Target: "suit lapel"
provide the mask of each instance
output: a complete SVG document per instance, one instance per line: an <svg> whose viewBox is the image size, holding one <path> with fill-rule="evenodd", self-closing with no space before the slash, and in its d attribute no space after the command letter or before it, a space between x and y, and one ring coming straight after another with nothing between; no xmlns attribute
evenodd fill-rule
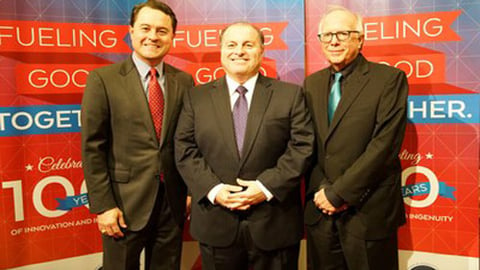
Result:
<svg viewBox="0 0 480 270"><path fill-rule="evenodd" d="M165 85L164 94L165 92L165 109L163 118L160 148L165 144L165 139L169 132L173 132L172 129L173 129L172 125L174 125L173 121L170 121L177 102L179 93L177 81L175 77L175 73L173 72L171 68L168 64L164 63Z"/></svg>
<svg viewBox="0 0 480 270"><path fill-rule="evenodd" d="M226 145L230 150L235 157L239 158L235 139L234 128L232 113L230 105L230 98L226 81L224 76L217 81L213 83L212 88L210 92L213 106L215 113L218 122L225 139Z"/></svg>
<svg viewBox="0 0 480 270"><path fill-rule="evenodd" d="M126 85L126 90L128 93L128 97L132 99L132 104L138 104L137 108L144 124L150 134L154 140L157 140L153 123L150 112L147 98L142 84L141 79L131 57L124 62L123 67L119 70L124 79L124 85Z"/></svg>
<svg viewBox="0 0 480 270"><path fill-rule="evenodd" d="M269 79L259 74L251 102L248 117L243 148L242 151L242 166L247 158L253 146L261 124L272 95L271 83Z"/></svg>
<svg viewBox="0 0 480 270"><path fill-rule="evenodd" d="M329 127L327 136L324 141L326 142L348 110L352 104L358 96L364 89L369 80L368 75L368 63L362 56L358 56L363 58L357 63L358 67L352 72L351 76L348 81L347 80L343 86L342 84L342 96L338 105L331 123ZM327 108L328 105L324 107Z"/></svg>
<svg viewBox="0 0 480 270"><path fill-rule="evenodd" d="M314 114L315 119L318 119L317 123L317 127L319 131L322 141L324 141L328 133L329 126L328 121L328 115L327 111L328 107L329 83L330 72L328 70L324 70L320 75L318 81L318 89L327 89L327 91L315 91L317 94L316 98L312 98L313 107L318 109L314 110L315 116Z"/></svg>

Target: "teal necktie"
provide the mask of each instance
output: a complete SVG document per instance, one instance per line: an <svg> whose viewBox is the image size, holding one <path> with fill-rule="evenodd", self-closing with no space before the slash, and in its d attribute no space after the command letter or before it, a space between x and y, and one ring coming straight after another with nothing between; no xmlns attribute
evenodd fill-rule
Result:
<svg viewBox="0 0 480 270"><path fill-rule="evenodd" d="M332 122L333 116L341 97L341 88L340 81L342 77L342 73L338 72L334 74L334 81L329 95L328 110L328 118L330 124Z"/></svg>

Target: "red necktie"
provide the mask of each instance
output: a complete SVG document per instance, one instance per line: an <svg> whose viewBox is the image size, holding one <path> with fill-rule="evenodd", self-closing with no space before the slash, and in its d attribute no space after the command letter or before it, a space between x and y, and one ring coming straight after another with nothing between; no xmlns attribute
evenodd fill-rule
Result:
<svg viewBox="0 0 480 270"><path fill-rule="evenodd" d="M161 129L163 120L164 102L164 98L162 90L158 82L157 77L157 70L154 68L150 68L150 79L148 85L148 98L150 110L156 133L157 139L160 140L161 134Z"/></svg>

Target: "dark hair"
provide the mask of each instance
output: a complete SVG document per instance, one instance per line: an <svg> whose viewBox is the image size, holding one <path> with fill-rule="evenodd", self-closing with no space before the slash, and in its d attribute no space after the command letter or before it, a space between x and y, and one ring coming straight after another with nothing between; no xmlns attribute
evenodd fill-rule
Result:
<svg viewBox="0 0 480 270"><path fill-rule="evenodd" d="M235 22L225 27L221 32L219 37L220 39L220 43L222 43L224 34L231 26L242 25L248 26L255 30L257 33L259 37L260 41L260 46L263 47L264 47L265 39L263 32L257 27L250 23L245 21L237 21L239 22Z"/></svg>
<svg viewBox="0 0 480 270"><path fill-rule="evenodd" d="M173 33L175 33L177 25L177 21L176 16L172 9L165 3L161 1L155 0L149 0L145 2L134 6L131 13L130 24L133 28L133 26L137 18L138 13L139 13L142 8L147 7L154 9L159 10L169 16L172 22L172 25Z"/></svg>

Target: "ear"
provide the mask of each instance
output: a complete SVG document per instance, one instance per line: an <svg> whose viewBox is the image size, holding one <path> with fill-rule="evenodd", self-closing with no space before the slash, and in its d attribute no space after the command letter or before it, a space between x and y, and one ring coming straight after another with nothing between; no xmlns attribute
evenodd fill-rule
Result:
<svg viewBox="0 0 480 270"><path fill-rule="evenodd" d="M129 34L132 35L134 31L134 27L133 26L129 26Z"/></svg>
<svg viewBox="0 0 480 270"><path fill-rule="evenodd" d="M364 35L360 35L359 37L359 41L358 48L360 51L363 47L364 43Z"/></svg>

